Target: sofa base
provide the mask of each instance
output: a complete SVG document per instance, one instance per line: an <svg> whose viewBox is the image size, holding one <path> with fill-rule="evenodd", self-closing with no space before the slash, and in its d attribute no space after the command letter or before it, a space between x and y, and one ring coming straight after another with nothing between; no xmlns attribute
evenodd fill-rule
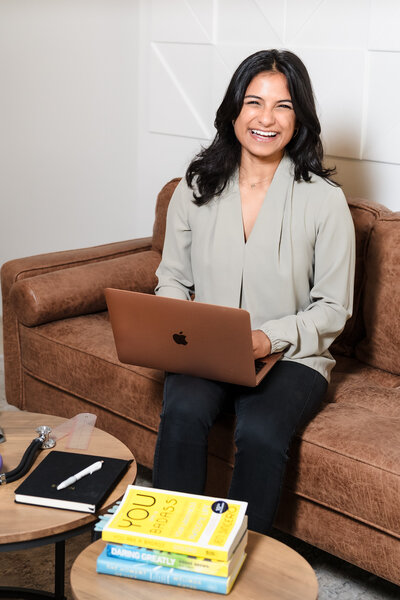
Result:
<svg viewBox="0 0 400 600"><path fill-rule="evenodd" d="M355 565L367 571L394 583L400 586L400 549L399 538L304 498L300 497L289 490L285 488L275 523L277 528L318 548Z"/></svg>

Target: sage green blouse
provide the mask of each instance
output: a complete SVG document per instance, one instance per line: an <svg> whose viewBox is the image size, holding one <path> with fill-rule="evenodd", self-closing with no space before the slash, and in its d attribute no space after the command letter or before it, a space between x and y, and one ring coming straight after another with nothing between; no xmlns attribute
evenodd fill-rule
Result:
<svg viewBox="0 0 400 600"><path fill-rule="evenodd" d="M195 301L234 307L242 307L250 312L252 329L261 329L271 340L272 352L284 350L283 360L296 361L317 370L328 380L335 362L329 351L329 347L342 330L352 311L355 258L355 241L353 221L343 192L320 177L313 175L310 182L295 182L292 161L285 154L275 173L247 242L244 237L238 172L231 180L222 194L203 206L194 205L192 191L183 179L176 188L168 209L166 234L161 263L157 271L158 281L155 294L188 300L195 292Z"/></svg>

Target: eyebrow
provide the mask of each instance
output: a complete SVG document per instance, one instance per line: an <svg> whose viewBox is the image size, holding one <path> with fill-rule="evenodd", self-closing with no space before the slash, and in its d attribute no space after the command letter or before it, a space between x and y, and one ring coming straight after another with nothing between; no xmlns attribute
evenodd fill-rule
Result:
<svg viewBox="0 0 400 600"><path fill-rule="evenodd" d="M253 98L261 100L263 100L264 99L256 95L247 95L244 98L244 99L249 98ZM279 100L278 103L285 102L289 102L293 104L293 101L290 99L281 99L283 100Z"/></svg>

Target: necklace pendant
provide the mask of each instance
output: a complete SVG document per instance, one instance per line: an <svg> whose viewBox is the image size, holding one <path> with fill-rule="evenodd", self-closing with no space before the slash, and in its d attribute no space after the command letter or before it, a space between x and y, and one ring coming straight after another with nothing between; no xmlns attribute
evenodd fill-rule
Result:
<svg viewBox="0 0 400 600"><path fill-rule="evenodd" d="M254 189L256 187L256 183L250 185L251 189Z"/></svg>

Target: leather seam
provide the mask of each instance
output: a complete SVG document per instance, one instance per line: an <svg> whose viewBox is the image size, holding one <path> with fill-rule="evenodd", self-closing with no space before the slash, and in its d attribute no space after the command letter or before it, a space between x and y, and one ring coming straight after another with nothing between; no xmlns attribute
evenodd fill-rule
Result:
<svg viewBox="0 0 400 600"><path fill-rule="evenodd" d="M327 446L324 446L318 443L310 441L297 435L296 437L300 440L302 444L309 444L326 451L337 455L358 463L363 464L367 466L372 468L377 469L382 472L390 474L397 477L400 477L400 473L397 473L388 469L378 466L355 457L348 454L343 453L336 450Z"/></svg>
<svg viewBox="0 0 400 600"><path fill-rule="evenodd" d="M79 349L75 347L59 341L44 335L36 331L32 331L33 335L40 337L53 343L60 347L64 347L68 349L85 355L93 359L93 357L102 362L110 365L122 368L129 372L133 372L122 363L115 363L109 360L102 357L97 356L87 351ZM145 374L139 373L136 371L134 371L136 374L156 383L160 383L158 380ZM100 314L107 311L100 311L97 313L90 313L93 314ZM31 328L27 327L31 332L35 327ZM29 370L24 364L23 366L24 369ZM56 388L56 383L52 385ZM76 317L70 317L73 318L78 318Z"/></svg>
<svg viewBox="0 0 400 600"><path fill-rule="evenodd" d="M290 488L285 486L285 490L296 496L297 496L315 504L322 506L340 515L344 515L356 521L362 522L364 524L388 534L397 539L400 539L400 534L391 531L385 528L360 517L353 514L345 510L333 507L333 506L320 500L316 500L316 499L303 493L298 492Z"/></svg>
<svg viewBox="0 0 400 600"><path fill-rule="evenodd" d="M55 384L43 377L39 377L37 376L26 368L24 368L23 374L26 375L39 382L61 391L69 394L69 395L84 401L90 405L98 407L110 414L113 414L140 426L157 434L157 430L147 425L142 422L131 418L115 410L111 410L103 405L91 399L85 397L76 393L72 392L66 388L58 384Z"/></svg>
<svg viewBox="0 0 400 600"><path fill-rule="evenodd" d="M46 269L51 269L51 272L64 269L65 268L70 268L109 261L110 260L121 257L152 250L152 246L150 242L144 246L128 251L122 251L108 255L77 260L77 261L64 262L56 263L52 265L44 264L43 265L24 269L16 273L14 281L19 280L23 274L32 273L34 278L34 272Z"/></svg>

